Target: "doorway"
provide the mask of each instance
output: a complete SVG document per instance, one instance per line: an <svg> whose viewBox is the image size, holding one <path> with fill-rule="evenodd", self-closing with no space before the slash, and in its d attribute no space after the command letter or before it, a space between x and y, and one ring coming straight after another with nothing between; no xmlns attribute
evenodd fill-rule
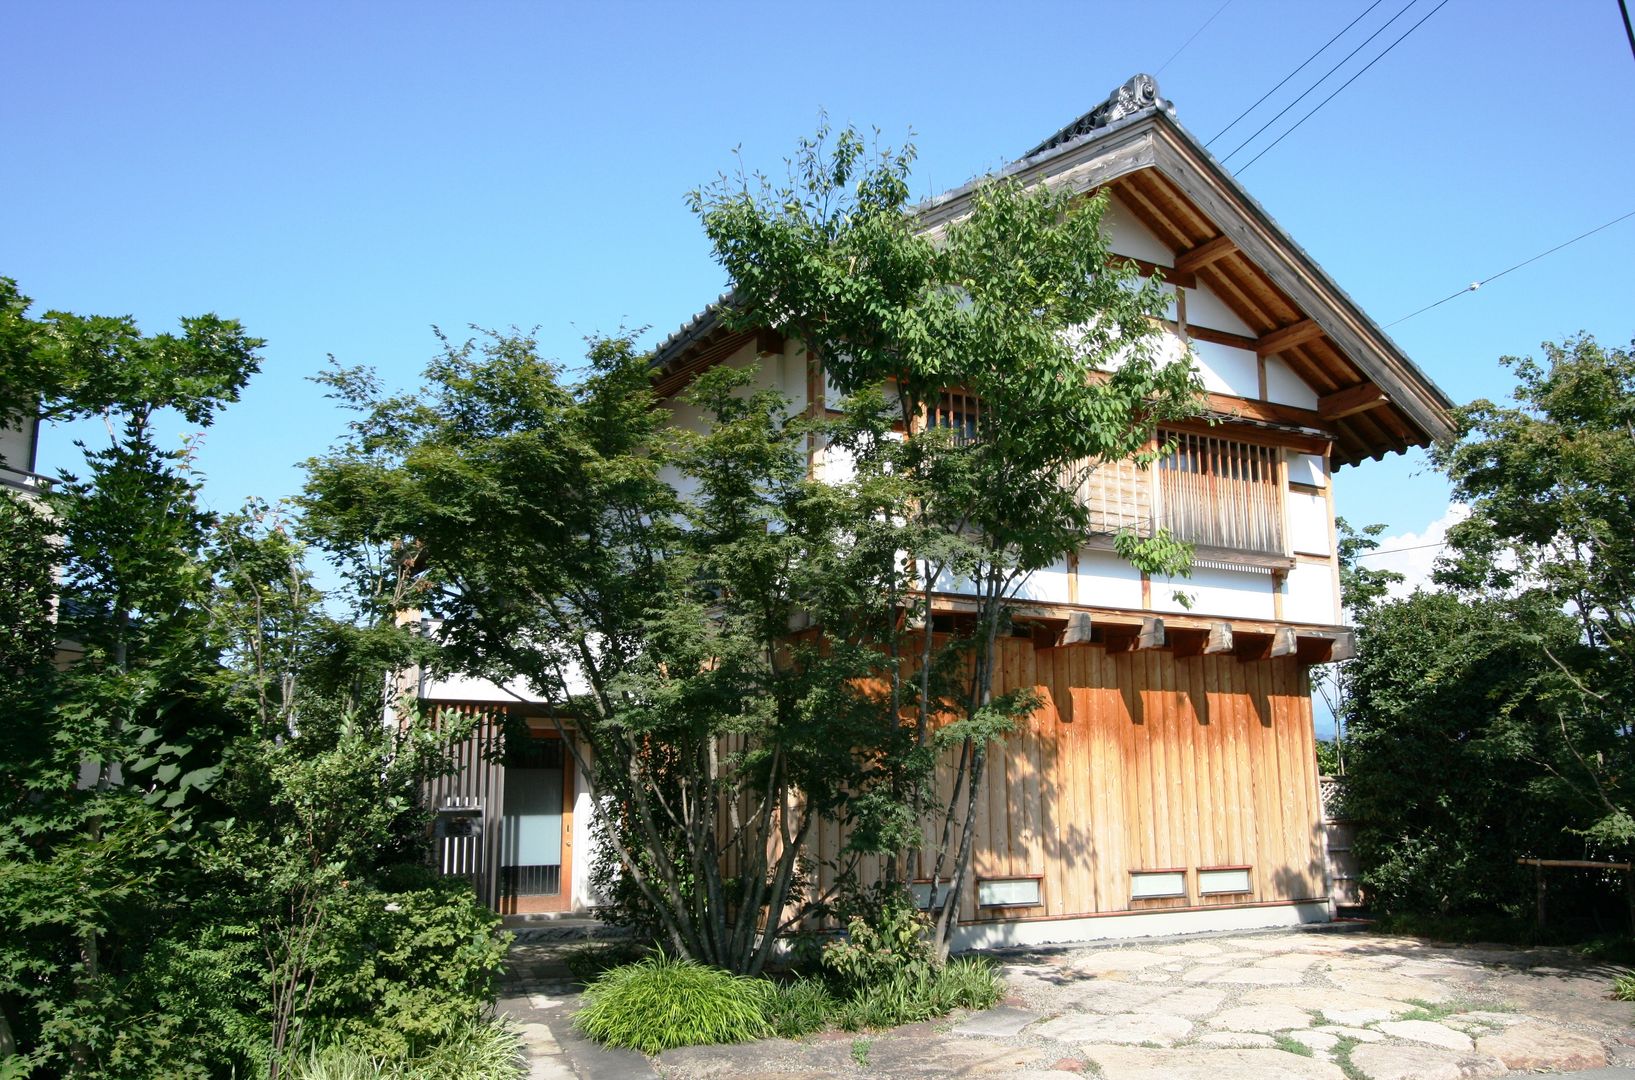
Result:
<svg viewBox="0 0 1635 1080"><path fill-rule="evenodd" d="M561 739L553 732L535 732L507 739L499 866L499 910L504 915L567 911L571 906L573 771Z"/></svg>

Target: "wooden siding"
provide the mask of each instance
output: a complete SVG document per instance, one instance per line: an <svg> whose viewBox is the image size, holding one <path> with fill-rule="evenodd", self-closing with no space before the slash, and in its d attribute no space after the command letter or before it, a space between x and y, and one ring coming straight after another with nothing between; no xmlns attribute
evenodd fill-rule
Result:
<svg viewBox="0 0 1635 1080"><path fill-rule="evenodd" d="M1307 672L1295 657L1249 662L1228 654L1178 658L1166 650L1108 652L1101 644L1038 649L1027 639L1005 640L997 690L1033 686L1045 702L1028 723L991 753L978 804L974 864L961 898L961 921L1039 918L1318 899L1325 896L1324 850ZM977 909L977 878L1040 878L1043 903L1036 908ZM1131 901L1131 871L1184 869L1186 897ZM1251 893L1201 896L1197 885L1199 868L1250 867ZM833 824L816 828L810 846L821 866L835 858L843 838ZM939 788L946 801L955 760L951 754L939 767ZM931 872L930 857L914 873L921 880ZM873 880L876 868L864 866L861 878ZM825 866L818 885L832 884Z"/></svg>

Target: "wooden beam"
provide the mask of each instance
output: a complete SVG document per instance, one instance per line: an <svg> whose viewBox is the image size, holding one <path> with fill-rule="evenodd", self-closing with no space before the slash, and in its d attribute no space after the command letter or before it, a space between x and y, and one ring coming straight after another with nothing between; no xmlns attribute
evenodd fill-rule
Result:
<svg viewBox="0 0 1635 1080"><path fill-rule="evenodd" d="M1315 321L1307 318L1270 332L1258 339L1254 348L1258 356L1266 356L1275 354L1320 336L1325 332Z"/></svg>
<svg viewBox="0 0 1635 1080"><path fill-rule="evenodd" d="M1237 251L1237 245L1229 236L1221 235L1203 243L1179 255L1175 261L1175 268L1181 271L1191 273Z"/></svg>
<svg viewBox="0 0 1635 1080"><path fill-rule="evenodd" d="M1196 288L1195 276L1189 272L1180 271L1173 267L1155 263L1139 258L1109 252L1108 261L1134 264L1144 276L1160 275L1164 282L1186 288Z"/></svg>
<svg viewBox="0 0 1635 1080"><path fill-rule="evenodd" d="M1270 654L1272 658L1293 655L1298 651L1298 642L1295 630L1291 627L1284 627L1279 629L1274 633Z"/></svg>
<svg viewBox="0 0 1635 1080"><path fill-rule="evenodd" d="M1371 383L1363 383L1320 396L1318 403L1318 413L1324 419L1334 420L1353 415L1388 403L1389 398L1379 387Z"/></svg>
<svg viewBox="0 0 1635 1080"><path fill-rule="evenodd" d="M1168 320L1160 320L1167 328L1181 336L1243 349L1252 350L1259 338L1190 323L1183 329L1178 323Z"/></svg>
<svg viewBox="0 0 1635 1080"><path fill-rule="evenodd" d="M1079 644L1091 644L1093 629L1091 615L1087 612L1073 612L1068 616L1067 623L1058 641L1060 647Z"/></svg>
<svg viewBox="0 0 1635 1080"><path fill-rule="evenodd" d="M756 351L759 356L765 357L784 353L786 339L783 334L770 328L763 327L756 330Z"/></svg>
<svg viewBox="0 0 1635 1080"><path fill-rule="evenodd" d="M1204 650L1205 654L1220 654L1234 651L1234 637L1233 630L1230 624L1225 622L1217 622L1210 627L1207 634L1206 644Z"/></svg>

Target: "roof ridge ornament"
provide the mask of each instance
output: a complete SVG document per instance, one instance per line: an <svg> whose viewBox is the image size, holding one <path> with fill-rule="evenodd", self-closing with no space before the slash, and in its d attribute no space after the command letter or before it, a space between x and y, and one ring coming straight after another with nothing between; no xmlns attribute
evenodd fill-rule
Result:
<svg viewBox="0 0 1635 1080"><path fill-rule="evenodd" d="M1028 158L1138 113L1157 107L1173 108L1161 98L1156 80L1150 74L1138 73L1113 91L1104 101L1022 156Z"/></svg>

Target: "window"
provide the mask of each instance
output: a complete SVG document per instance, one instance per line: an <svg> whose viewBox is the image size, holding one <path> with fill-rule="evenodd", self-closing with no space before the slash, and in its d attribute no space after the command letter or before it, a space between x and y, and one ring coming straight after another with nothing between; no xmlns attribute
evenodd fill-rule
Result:
<svg viewBox="0 0 1635 1080"><path fill-rule="evenodd" d="M1198 868L1199 895L1242 894L1251 893L1250 866L1231 867Z"/></svg>
<svg viewBox="0 0 1635 1080"><path fill-rule="evenodd" d="M933 901L931 880L927 880L911 882L910 889L917 907L923 910L928 909L943 902L951 886L951 881L946 879L937 884Z"/></svg>
<svg viewBox="0 0 1635 1080"><path fill-rule="evenodd" d="M1131 871L1131 900L1180 897L1187 897L1185 869L1146 870Z"/></svg>
<svg viewBox="0 0 1635 1080"><path fill-rule="evenodd" d="M1179 538L1206 547L1281 555L1284 549L1281 518L1280 452L1276 448L1187 432L1159 432L1160 440L1175 440L1176 451L1158 462L1159 510L1158 523Z"/></svg>
<svg viewBox="0 0 1635 1080"><path fill-rule="evenodd" d="M985 907L1038 906L1042 904L1040 880L1036 878L1013 878L1009 879L990 879L978 881L978 906Z"/></svg>
<svg viewBox="0 0 1635 1080"><path fill-rule="evenodd" d="M947 390L942 393L928 416L928 426L952 429L956 443L962 444L974 441L978 434L980 415L980 402L975 396L962 390Z"/></svg>

